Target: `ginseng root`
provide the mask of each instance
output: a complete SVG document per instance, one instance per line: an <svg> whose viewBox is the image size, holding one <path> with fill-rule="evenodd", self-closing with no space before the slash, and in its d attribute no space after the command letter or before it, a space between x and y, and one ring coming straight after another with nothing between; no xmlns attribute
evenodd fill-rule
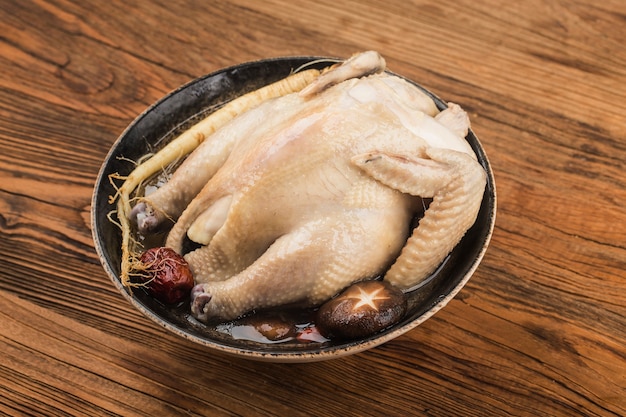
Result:
<svg viewBox="0 0 626 417"><path fill-rule="evenodd" d="M177 137L159 151L136 167L126 178L116 173L109 175L109 179L118 191L108 199L110 204L117 204L117 223L122 232L122 240L121 245L122 251L120 280L124 286L131 286L130 274L134 263L138 256L136 247L138 243L132 238L130 218L132 195L139 186L160 171L177 161L185 157L194 150L211 134L237 116L267 100L300 91L319 76L320 70L311 69L293 74L279 81L244 95L230 102L190 128ZM123 180L122 185L117 188L114 180Z"/></svg>

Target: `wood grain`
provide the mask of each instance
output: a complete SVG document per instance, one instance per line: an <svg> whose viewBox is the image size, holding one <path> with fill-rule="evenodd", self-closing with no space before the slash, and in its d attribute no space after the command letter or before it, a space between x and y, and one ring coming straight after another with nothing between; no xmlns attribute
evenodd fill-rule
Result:
<svg viewBox="0 0 626 417"><path fill-rule="evenodd" d="M52 0L0 1L0 198L0 415L177 415L306 416L310 415L615 416L626 415L626 179L624 175L626 156L626 14L621 0L574 0L510 2L501 0L442 2L429 1L213 1L160 0L148 2ZM368 48L382 52L392 70L413 79L440 95L465 107L494 167L498 194L498 217L490 249L472 280L444 310L410 333L366 353L328 362L294 365L256 363L216 354L167 332L136 312L111 285L95 254L89 226L90 195L101 163L116 138L139 113L163 95L195 77L240 62L282 55L348 55Z"/></svg>

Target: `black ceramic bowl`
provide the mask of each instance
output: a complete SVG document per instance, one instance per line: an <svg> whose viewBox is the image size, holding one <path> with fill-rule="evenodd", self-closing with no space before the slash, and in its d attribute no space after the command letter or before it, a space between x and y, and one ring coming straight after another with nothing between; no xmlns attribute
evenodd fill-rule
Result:
<svg viewBox="0 0 626 417"><path fill-rule="evenodd" d="M190 316L188 302L173 308L163 305L149 296L142 290L132 290L122 285L120 280L121 236L119 228L107 218L113 208L107 199L116 192L108 179L111 173L127 174L134 168L130 162L160 147L176 133L191 125L194 121L227 101L285 77L304 64L316 61L320 57L286 57L246 63L221 70L194 80L167 95L144 112L125 130L114 144L103 163L96 182L92 202L92 229L96 249L106 272L124 297L146 316L176 334L210 348L240 357L280 362L301 362L323 360L364 351L386 342L416 327L446 305L463 287L477 268L488 246L495 223L496 195L493 174L484 151L476 136L470 131L467 138L487 173L487 185L478 217L475 223L439 269L425 284L410 294L408 313L399 323L373 336L360 340L345 342L267 344L233 338L211 327L202 325ZM445 108L444 102L418 85L433 98L439 108ZM328 66L327 62L310 65L315 68Z"/></svg>

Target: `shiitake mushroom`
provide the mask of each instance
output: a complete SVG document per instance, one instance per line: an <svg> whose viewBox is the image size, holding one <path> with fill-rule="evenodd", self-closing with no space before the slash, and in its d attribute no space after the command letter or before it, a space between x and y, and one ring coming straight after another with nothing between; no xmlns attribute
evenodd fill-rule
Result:
<svg viewBox="0 0 626 417"><path fill-rule="evenodd" d="M405 315L407 308L407 301L403 292L384 281L371 280L358 282L349 287L337 296L323 304L318 310L316 322L321 334L330 339L341 339L345 340L363 338L374 334L398 322Z"/></svg>

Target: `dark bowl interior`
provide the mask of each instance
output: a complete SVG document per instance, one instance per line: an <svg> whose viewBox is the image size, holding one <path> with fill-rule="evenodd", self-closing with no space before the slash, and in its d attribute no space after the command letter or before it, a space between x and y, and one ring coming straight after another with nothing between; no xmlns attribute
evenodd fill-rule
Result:
<svg viewBox="0 0 626 417"><path fill-rule="evenodd" d="M470 130L467 139L488 174L487 185L478 217L475 223L439 269L419 288L410 293L408 313L401 322L382 332L363 340L304 344L266 344L231 338L211 327L200 324L190 316L188 305L183 304L175 308L168 307L156 301L141 290L131 290L120 283L121 235L119 229L107 217L113 208L107 199L116 192L108 179L111 173L128 174L134 166L128 160L136 160L149 152L159 148L177 133L188 127L201 117L234 98L283 78L302 65L316 61L320 57L286 57L247 63L227 68L194 80L167 95L136 118L114 144L106 158L96 181L92 203L92 226L95 246L105 270L122 294L145 315L174 333L206 346L231 354L256 359L289 362L322 360L362 351L390 340L417 326L444 306L462 288L478 266L487 248L495 224L496 196L493 174L483 149L474 133ZM440 109L447 107L443 101L417 84L413 83L432 97ZM328 61L310 64L316 69L330 65Z"/></svg>

